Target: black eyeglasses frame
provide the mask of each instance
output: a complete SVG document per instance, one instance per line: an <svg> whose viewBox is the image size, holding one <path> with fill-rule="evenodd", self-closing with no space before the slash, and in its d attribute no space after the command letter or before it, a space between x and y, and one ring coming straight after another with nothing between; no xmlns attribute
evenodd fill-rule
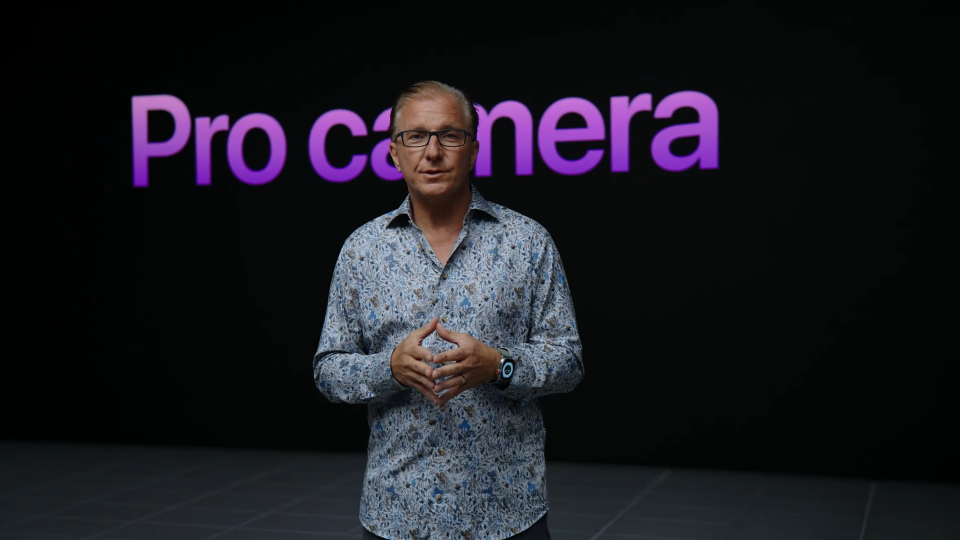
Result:
<svg viewBox="0 0 960 540"><path fill-rule="evenodd" d="M458 129L446 129L435 131L430 131L419 129L412 129L399 132L395 135L394 140L398 138L405 147L416 148L422 148L428 146L432 136L436 136L439 144L444 147L451 148L455 148L465 146L467 141L467 136L475 140L475 138L469 131ZM407 144L403 137L404 134L410 132L425 132L428 136L425 144L418 146L412 146ZM442 142L440 134L449 132L460 132L464 134L464 143L457 145L447 145Z"/></svg>

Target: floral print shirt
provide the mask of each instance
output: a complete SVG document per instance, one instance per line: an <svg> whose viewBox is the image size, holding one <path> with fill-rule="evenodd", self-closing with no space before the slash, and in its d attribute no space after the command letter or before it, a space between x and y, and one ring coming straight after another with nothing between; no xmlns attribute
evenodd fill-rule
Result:
<svg viewBox="0 0 960 540"><path fill-rule="evenodd" d="M412 218L409 195L400 207L363 225L348 237L336 261L318 350L313 358L315 381L320 391L334 403L367 403L370 434L359 518L366 529L383 538L422 540L501 540L523 531L548 512L544 454L545 428L537 397L572 390L584 376L580 340L567 279L557 249L543 225L505 207L486 201L472 185L472 201L447 264L441 264ZM452 331L467 333L489 346L507 349L518 359L512 381L504 391L488 382L462 393L440 409L418 391L399 384L391 375L391 352L410 333L436 316ZM455 347L433 333L421 343L435 354Z"/></svg>

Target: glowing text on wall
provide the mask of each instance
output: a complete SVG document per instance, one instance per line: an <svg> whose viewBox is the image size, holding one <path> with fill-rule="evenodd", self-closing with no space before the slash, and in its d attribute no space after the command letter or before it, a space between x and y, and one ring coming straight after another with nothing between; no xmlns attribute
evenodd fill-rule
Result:
<svg viewBox="0 0 960 540"><path fill-rule="evenodd" d="M533 175L534 148L549 169L562 175L581 175L596 168L603 157L605 149L589 149L578 159L565 159L557 150L557 143L576 141L605 141L609 136L610 170L615 173L630 171L630 123L636 114L645 111L657 119L671 118L679 108L693 108L698 114L698 122L668 126L656 133L650 144L650 153L654 163L665 171L682 171L697 165L702 169L718 169L718 111L715 102L707 95L694 91L683 91L668 95L653 107L652 94L610 97L609 106L609 128L599 108L590 101L575 97L560 99L547 107L536 126L528 107L518 101L505 101L488 110L478 105L480 120L477 139L481 143L474 174L479 177L492 175L491 125L508 119L513 125L515 137L515 175ZM175 155L184 150L193 133L197 185L211 185L210 141L217 132L227 132L227 160L234 177L252 186L269 183L279 175L286 161L288 142L282 126L275 118L263 113L247 114L231 124L228 115L192 118L185 102L171 95L132 96L133 185L140 188L149 186L149 159ZM327 138L333 126L346 126L353 137L368 136L367 123L357 114L347 109L335 109L320 115L314 122L307 143L310 162L317 175L329 182L347 182L359 176L369 164L374 174L385 180L394 181L402 177L389 160L389 137L378 141L369 154L354 154L343 168L334 166L327 157ZM266 166L257 170L248 167L243 156L243 139L253 129L261 129L269 139L270 153ZM149 111L164 111L173 117L174 133L165 141L148 141L148 115ZM697 136L699 146L690 154L678 156L670 151L673 140ZM390 112L387 108L373 121L370 132L385 133L389 130ZM564 115L578 115L587 126L575 128L557 128L558 122Z"/></svg>

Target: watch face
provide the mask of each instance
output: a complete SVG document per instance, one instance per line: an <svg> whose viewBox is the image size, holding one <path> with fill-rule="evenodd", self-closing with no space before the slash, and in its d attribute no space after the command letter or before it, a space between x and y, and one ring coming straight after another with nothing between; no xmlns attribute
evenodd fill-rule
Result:
<svg viewBox="0 0 960 540"><path fill-rule="evenodd" d="M509 379L513 373L514 367L512 362L505 362L502 368L502 379Z"/></svg>

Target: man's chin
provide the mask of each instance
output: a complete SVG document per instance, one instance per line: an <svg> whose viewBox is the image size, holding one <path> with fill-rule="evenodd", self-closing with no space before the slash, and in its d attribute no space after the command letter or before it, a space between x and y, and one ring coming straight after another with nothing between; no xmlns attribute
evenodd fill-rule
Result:
<svg viewBox="0 0 960 540"><path fill-rule="evenodd" d="M429 193L443 194L452 191L455 187L455 183L448 177L441 177L434 179L422 178L419 186L421 191L426 194Z"/></svg>

